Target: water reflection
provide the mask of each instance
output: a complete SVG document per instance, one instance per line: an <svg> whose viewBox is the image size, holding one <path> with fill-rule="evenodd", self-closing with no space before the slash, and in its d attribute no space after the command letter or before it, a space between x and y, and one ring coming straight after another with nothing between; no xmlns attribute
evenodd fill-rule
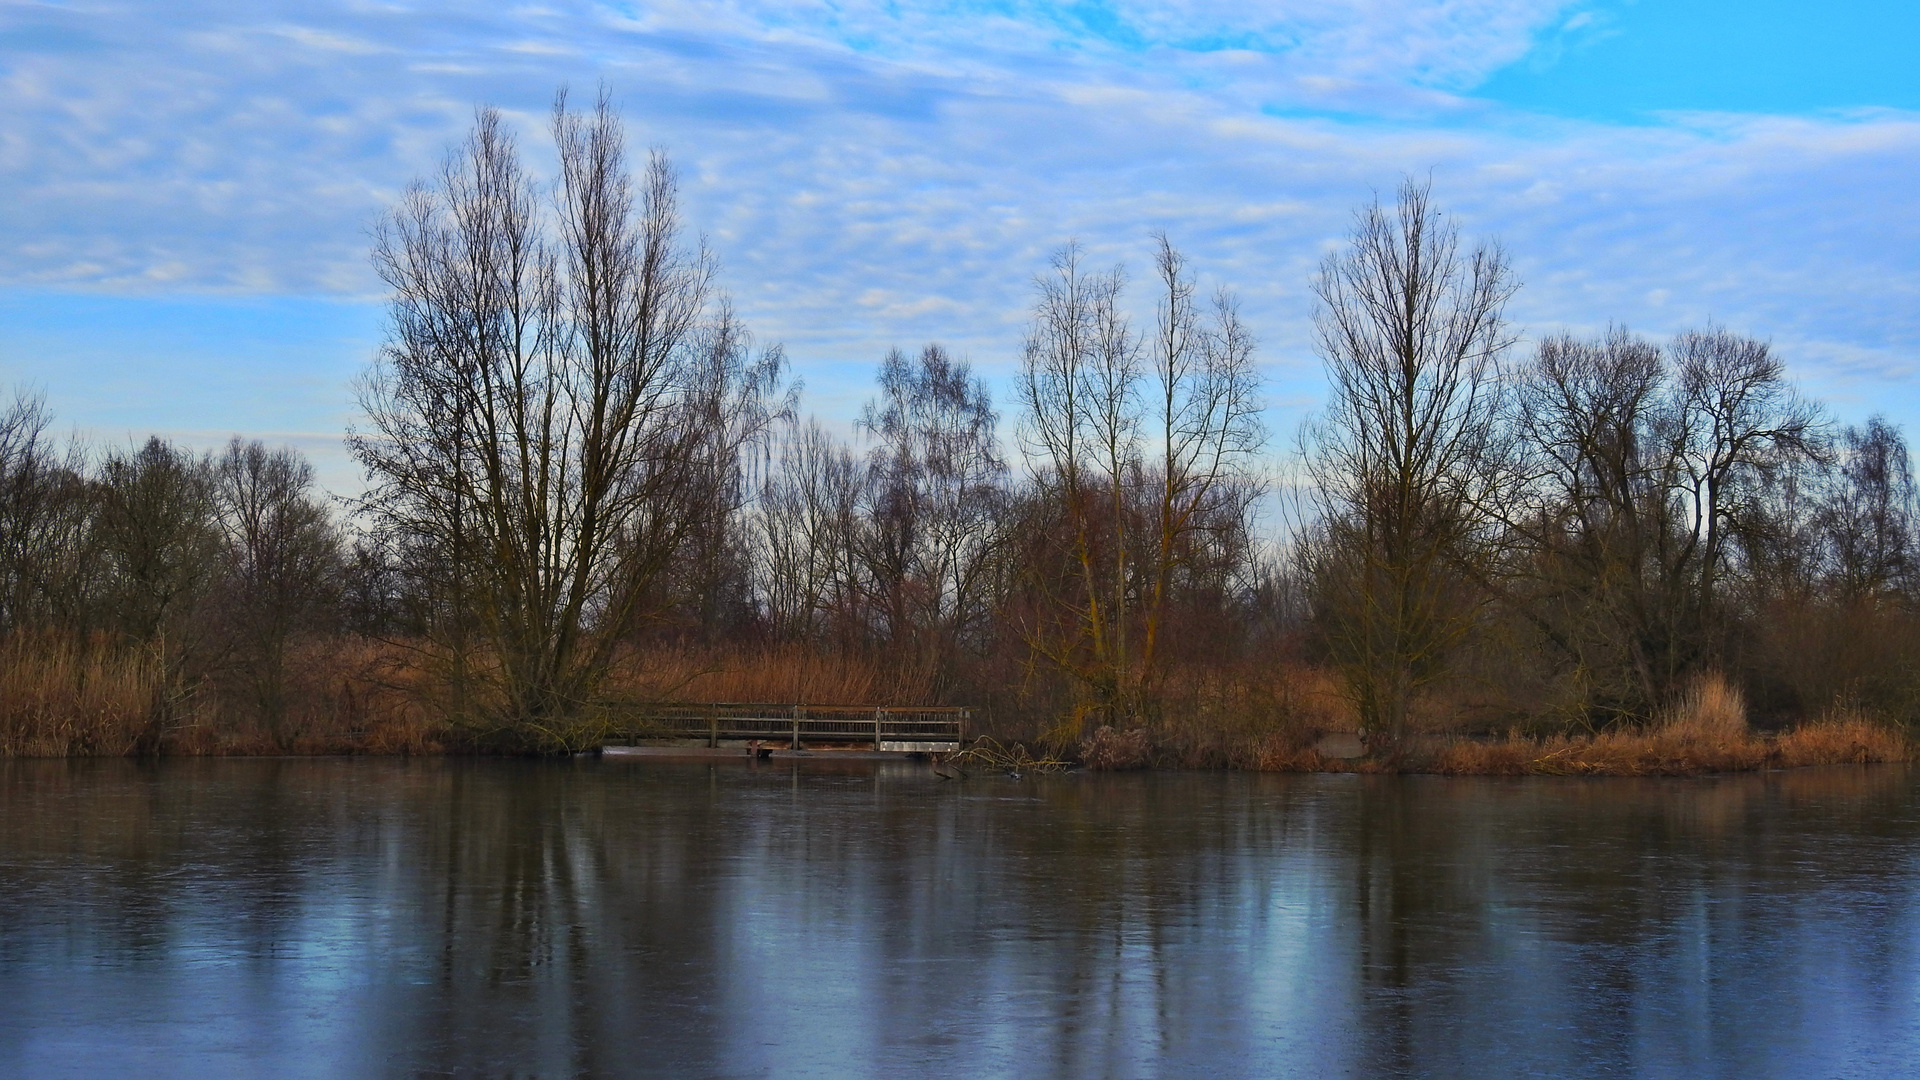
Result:
<svg viewBox="0 0 1920 1080"><path fill-rule="evenodd" d="M1431 778L1152 775L942 783L918 767L663 764L608 760L563 763L341 760L4 763L0 784L0 1076L308 1076L1714 1076L1905 1075L1920 1052L1920 776L1895 768L1814 770L1695 781L1450 780Z"/></svg>

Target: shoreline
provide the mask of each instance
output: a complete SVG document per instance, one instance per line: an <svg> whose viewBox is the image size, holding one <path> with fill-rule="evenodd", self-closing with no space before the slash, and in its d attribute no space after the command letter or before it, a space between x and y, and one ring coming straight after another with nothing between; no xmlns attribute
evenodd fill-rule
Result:
<svg viewBox="0 0 1920 1080"><path fill-rule="evenodd" d="M1169 771L1308 773L1380 775L1687 777L1777 771L1834 765L1909 764L1916 761L1915 744L1897 729L1856 719L1816 723L1775 735L1751 735L1729 739L1704 739L1655 731L1604 733L1595 736L1486 739L1422 736L1396 758L1366 757L1353 733L1325 733L1308 745L1271 739L1218 764L1203 764L1172 746L1146 744L1138 759L1097 763L1071 762L1074 772ZM511 756L433 744L400 748L356 746L317 740L308 749L194 745L163 747L160 753L127 754L7 755L0 760L63 760L129 758L139 760L240 758L289 760L325 757L478 758ZM727 761L748 764L755 760L745 747L633 746L608 745L579 755L643 761ZM793 749L764 747L758 760L788 762L928 762L925 753L863 749ZM996 769L975 767L974 775L996 775Z"/></svg>

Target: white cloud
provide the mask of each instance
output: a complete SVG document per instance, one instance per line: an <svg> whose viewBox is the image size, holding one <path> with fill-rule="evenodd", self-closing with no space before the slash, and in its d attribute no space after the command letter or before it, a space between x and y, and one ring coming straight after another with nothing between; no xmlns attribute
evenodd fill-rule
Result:
<svg viewBox="0 0 1920 1080"><path fill-rule="evenodd" d="M1470 232L1500 235L1528 282L1513 311L1535 328L1627 323L1657 333L1710 317L1770 336L1835 393L1907 377L1920 337L1911 315L1920 281L1913 169L1920 154L1920 117L1888 112L1793 118L1674 115L1658 126L1611 126L1513 114L1467 96L1476 81L1577 20L1578 6L1554 0L1370 0L1203 4L570 4L518 9L269 3L234 8L189 2L159 10L143 5L0 8L0 189L15 242L0 251L0 285L139 293L377 295L365 258L368 227L408 180L429 172L483 100L507 107L537 154L544 107L562 81L585 93L603 78L622 102L638 145L667 145L685 172L690 217L722 253L738 306L763 338L786 341L819 391L844 396L888 347L941 339L997 372L1011 365L1032 277L1056 244L1076 236L1101 260L1143 260L1149 230L1166 228L1205 272L1239 287L1277 377L1276 399L1309 399L1318 382L1306 335L1306 280L1359 201L1431 169L1437 194Z"/></svg>

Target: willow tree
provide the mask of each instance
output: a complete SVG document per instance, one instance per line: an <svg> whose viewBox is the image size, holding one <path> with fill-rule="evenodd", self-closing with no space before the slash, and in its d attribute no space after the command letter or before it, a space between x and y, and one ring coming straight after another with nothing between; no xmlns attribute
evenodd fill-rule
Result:
<svg viewBox="0 0 1920 1080"><path fill-rule="evenodd" d="M362 508L403 554L417 590L430 600L427 652L443 667L455 719L525 749L571 749L600 737L601 689L622 641L647 614L654 587L691 535L725 510L741 449L762 432L783 363L777 348L756 354L715 290L709 254L682 241L674 173L664 155L652 153L637 178L629 172L619 121L604 94L590 114L571 111L562 93L551 116L559 167L550 189L534 180L496 110L485 109L433 183L414 186L379 229L373 261L390 290L388 339L360 394L368 422L350 440L371 484Z"/></svg>
<svg viewBox="0 0 1920 1080"><path fill-rule="evenodd" d="M1347 248L1328 257L1314 282L1318 346L1331 384L1327 410L1307 428L1307 460L1321 510L1318 578L1328 642L1368 729L1386 746L1404 737L1415 693L1446 672L1446 659L1470 626L1472 610L1463 600L1463 573L1484 530L1498 471L1490 457L1501 414L1495 363L1510 341L1501 313L1515 286L1500 249L1489 244L1462 256L1456 229L1433 208L1426 187L1407 182L1392 209L1375 202L1359 211Z"/></svg>

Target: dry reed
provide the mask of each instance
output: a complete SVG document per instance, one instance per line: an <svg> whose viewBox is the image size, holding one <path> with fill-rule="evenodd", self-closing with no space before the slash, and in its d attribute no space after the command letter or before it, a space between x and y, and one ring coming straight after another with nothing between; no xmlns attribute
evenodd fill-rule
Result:
<svg viewBox="0 0 1920 1080"><path fill-rule="evenodd" d="M1163 709L1144 729L1098 729L1077 748L1088 768L1220 767L1286 771L1423 771L1452 774L1671 775L1801 766L1914 760L1914 746L1901 730L1856 710L1839 710L1774 737L1751 731L1740 692L1718 676L1702 677L1648 728L1534 738L1517 731L1497 740L1418 736L1396 761L1328 759L1314 747L1323 734L1356 731L1357 719L1328 671L1304 665L1275 665L1263 668L1184 669L1163 686ZM338 637L299 641L288 658L286 714L269 720L208 680L191 694L168 693L161 667L149 651L69 635L15 634L0 641L0 756L307 753L429 753L468 748L435 702L432 670L405 644ZM865 657L821 655L793 647L753 651L662 651L626 658L612 681L611 698L639 701L680 700L793 702L828 705L918 703L930 700L928 677ZM1061 764L1056 756L1034 757L1024 746L984 740L964 757L980 767L1046 770Z"/></svg>
<svg viewBox="0 0 1920 1080"><path fill-rule="evenodd" d="M1912 760L1914 748L1901 732L1855 711L1842 709L1829 714L1818 722L1797 728L1779 737L1774 744L1783 765L1861 764Z"/></svg>
<svg viewBox="0 0 1920 1080"><path fill-rule="evenodd" d="M13 634L0 643L0 755L21 757L122 755L133 752L149 739L162 684L160 668L148 651L115 648L105 642L50 634Z"/></svg>
<svg viewBox="0 0 1920 1080"><path fill-rule="evenodd" d="M1279 664L1185 670L1168 677L1162 688L1159 715L1147 727L1151 763L1164 768L1309 768L1320 759L1309 748L1323 733L1357 731L1357 718L1335 678L1323 669L1303 665Z"/></svg>
<svg viewBox="0 0 1920 1080"><path fill-rule="evenodd" d="M1686 743L1732 745L1749 739L1749 727L1744 696L1721 675L1709 672L1697 677L1679 701L1659 718L1655 729L1670 740Z"/></svg>
<svg viewBox="0 0 1920 1080"><path fill-rule="evenodd" d="M1681 725L1679 731L1657 727L1651 730L1608 732L1594 736L1539 739L1516 737L1500 741L1457 741L1443 747L1426 762L1413 766L1418 770L1461 775L1682 775L1849 763L1903 762L1913 759L1913 745L1897 730L1856 715L1839 715L1808 723L1775 738L1743 731L1707 738L1697 726Z"/></svg>
<svg viewBox="0 0 1920 1080"><path fill-rule="evenodd" d="M627 656L615 670L608 693L614 697L642 701L769 702L824 705L924 705L932 699L931 680L926 673L884 664L879 659L840 653L823 653L792 646L754 650L660 649Z"/></svg>
<svg viewBox="0 0 1920 1080"><path fill-rule="evenodd" d="M1151 762L1151 748L1147 731L1141 729L1119 730L1109 726L1102 726L1079 746L1079 757L1084 767L1099 771L1122 771L1146 768Z"/></svg>

